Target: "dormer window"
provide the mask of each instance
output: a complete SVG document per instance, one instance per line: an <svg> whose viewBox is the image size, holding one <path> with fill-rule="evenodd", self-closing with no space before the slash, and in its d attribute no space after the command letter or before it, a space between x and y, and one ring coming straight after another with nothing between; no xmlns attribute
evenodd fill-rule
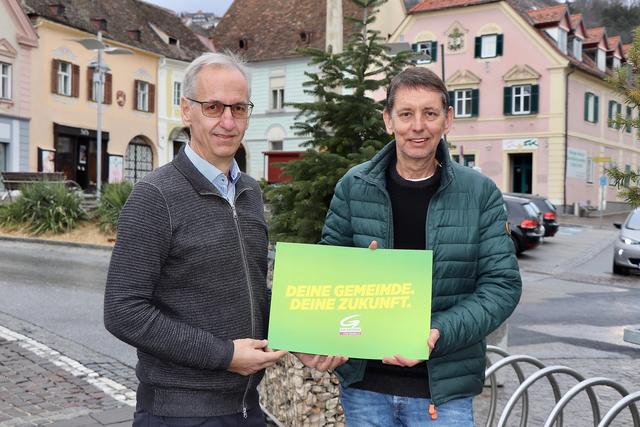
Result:
<svg viewBox="0 0 640 427"><path fill-rule="evenodd" d="M178 46L179 42L179 40L177 38L170 36L169 35L168 42L169 45Z"/></svg>
<svg viewBox="0 0 640 427"><path fill-rule="evenodd" d="M574 37L572 40L572 54L576 59L581 60L582 58L582 39L578 38L579 37Z"/></svg>
<svg viewBox="0 0 640 427"><path fill-rule="evenodd" d="M561 28L558 28L558 31L557 44L559 48L562 52L566 54L567 52L567 31Z"/></svg>
<svg viewBox="0 0 640 427"><path fill-rule="evenodd" d="M65 6L62 4L52 4L50 5L49 6L50 12L55 16L61 16L64 14L65 10Z"/></svg>
<svg viewBox="0 0 640 427"><path fill-rule="evenodd" d="M94 27L96 29L100 31L106 31L107 29L107 23L106 19L100 18L91 18L91 23Z"/></svg>
<svg viewBox="0 0 640 427"><path fill-rule="evenodd" d="M603 49L597 48L597 53L596 60L598 68L602 71L606 71L606 53Z"/></svg>
<svg viewBox="0 0 640 427"><path fill-rule="evenodd" d="M140 41L141 39L141 31L139 30L128 30L127 33L128 38L131 40Z"/></svg>
<svg viewBox="0 0 640 427"><path fill-rule="evenodd" d="M613 64L612 64L614 69L619 68L621 66L621 62L620 58L616 57L613 57Z"/></svg>

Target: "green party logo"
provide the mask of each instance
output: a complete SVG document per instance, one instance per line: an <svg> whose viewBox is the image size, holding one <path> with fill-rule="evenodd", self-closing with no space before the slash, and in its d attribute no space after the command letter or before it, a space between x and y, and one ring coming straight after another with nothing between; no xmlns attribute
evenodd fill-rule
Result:
<svg viewBox="0 0 640 427"><path fill-rule="evenodd" d="M357 314L343 318L340 322L339 334L343 336L345 335L356 336L360 336L362 332L361 328L359 327L360 323L360 319L355 319L361 315Z"/></svg>

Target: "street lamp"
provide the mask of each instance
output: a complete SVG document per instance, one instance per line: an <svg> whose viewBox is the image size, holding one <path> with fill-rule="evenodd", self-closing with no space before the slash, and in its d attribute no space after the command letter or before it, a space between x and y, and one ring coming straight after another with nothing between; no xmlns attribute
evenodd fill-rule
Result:
<svg viewBox="0 0 640 427"><path fill-rule="evenodd" d="M97 109L97 157L96 172L97 194L96 196L99 200L101 193L101 180L102 158L102 105L104 89L104 73L109 70L108 66L102 62L102 57L103 53L111 55L134 54L131 50L124 48L113 47L106 45L102 42L102 33L99 31L96 38L91 38L76 40L75 41L87 49L97 51L97 61L93 78L93 83L97 83L97 91L96 95Z"/></svg>

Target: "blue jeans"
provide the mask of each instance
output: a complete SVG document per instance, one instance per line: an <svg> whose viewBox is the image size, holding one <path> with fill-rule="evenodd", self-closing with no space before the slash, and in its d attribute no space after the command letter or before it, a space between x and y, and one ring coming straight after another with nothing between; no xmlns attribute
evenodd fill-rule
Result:
<svg viewBox="0 0 640 427"><path fill-rule="evenodd" d="M473 401L471 397L452 400L437 407L437 420L432 420L428 410L430 399L422 398L413 398L390 395L352 388L340 387L340 399L344 410L347 427L461 427L475 427L473 415Z"/></svg>

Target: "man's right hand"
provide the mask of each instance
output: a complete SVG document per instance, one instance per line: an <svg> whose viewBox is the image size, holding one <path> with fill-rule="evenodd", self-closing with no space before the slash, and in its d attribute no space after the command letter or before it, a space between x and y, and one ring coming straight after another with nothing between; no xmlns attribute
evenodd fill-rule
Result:
<svg viewBox="0 0 640 427"><path fill-rule="evenodd" d="M287 354L287 351L274 351L267 348L268 340L258 340L246 338L247 339L238 339L233 341L234 347L233 357L227 370L244 376L253 374L261 370L272 366L282 357Z"/></svg>

